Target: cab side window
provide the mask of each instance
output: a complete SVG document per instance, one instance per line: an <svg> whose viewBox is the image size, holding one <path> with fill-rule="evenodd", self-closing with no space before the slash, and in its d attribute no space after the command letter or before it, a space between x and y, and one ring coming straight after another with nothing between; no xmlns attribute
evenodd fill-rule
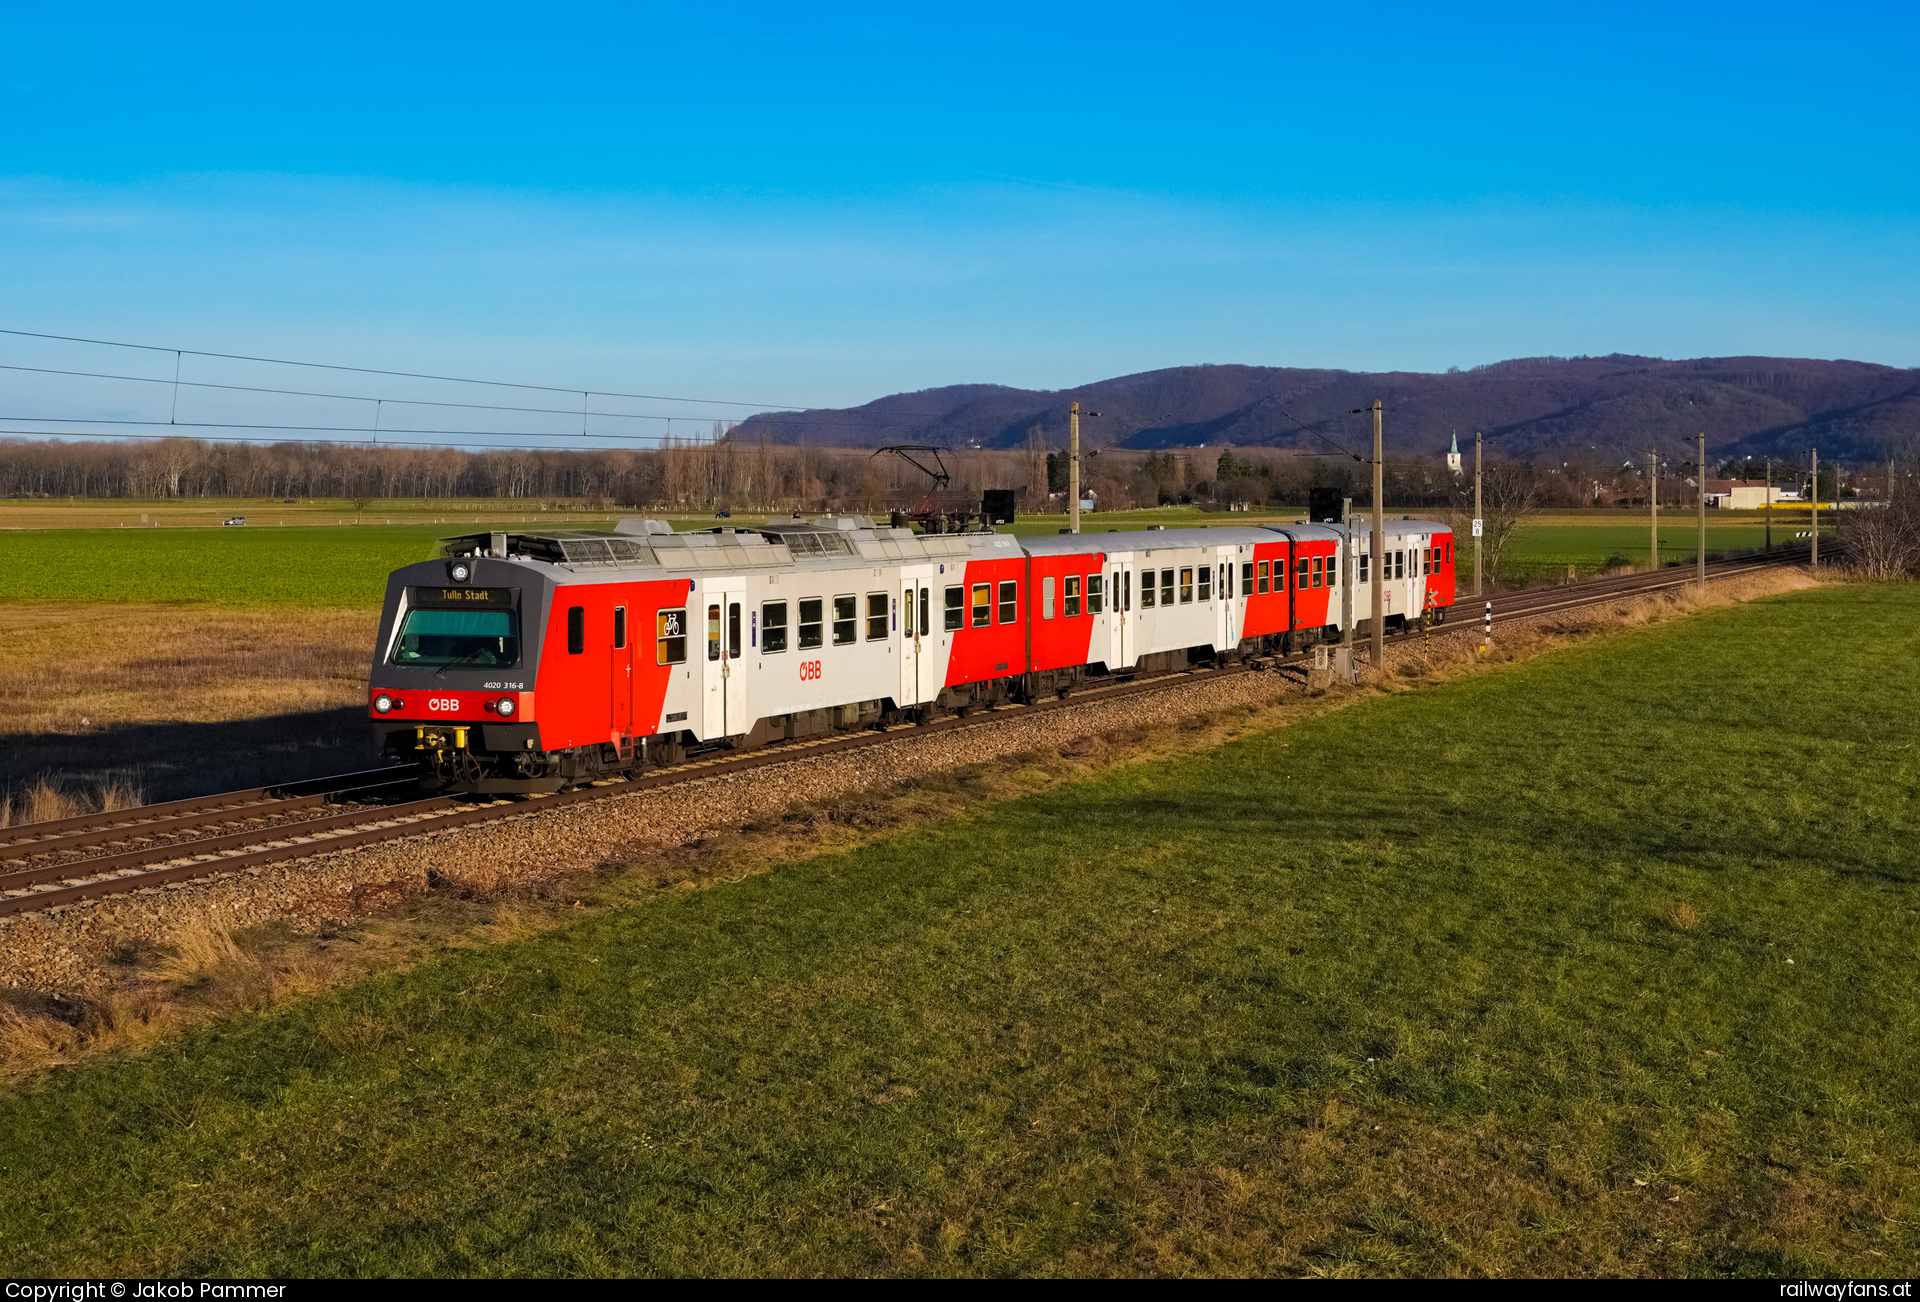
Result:
<svg viewBox="0 0 1920 1302"><path fill-rule="evenodd" d="M567 630L568 652L571 656L584 653L585 638L584 623L584 608L579 606L569 607L567 618Z"/></svg>

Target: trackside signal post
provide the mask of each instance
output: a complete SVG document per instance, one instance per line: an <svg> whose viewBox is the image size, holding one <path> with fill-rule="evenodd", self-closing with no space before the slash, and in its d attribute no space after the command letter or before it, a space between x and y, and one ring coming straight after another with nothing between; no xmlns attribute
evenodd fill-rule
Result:
<svg viewBox="0 0 1920 1302"><path fill-rule="evenodd" d="M1706 553L1707 533L1706 512L1705 435L1703 431L1698 435L1699 461L1697 580L1700 588L1703 593L1706 587Z"/></svg>
<svg viewBox="0 0 1920 1302"><path fill-rule="evenodd" d="M1479 597L1482 593L1482 544L1483 522L1482 491L1482 432L1475 431L1475 469L1473 523L1472 528L1474 551L1474 596Z"/></svg>
<svg viewBox="0 0 1920 1302"><path fill-rule="evenodd" d="M1384 513L1383 404L1377 399L1371 406L1373 433L1373 494L1370 548L1371 610L1371 660L1376 671L1384 672L1384 594L1382 568L1385 552Z"/></svg>
<svg viewBox="0 0 1920 1302"><path fill-rule="evenodd" d="M1658 502L1658 462L1657 449L1650 449L1648 467L1650 519L1650 562L1649 569L1657 571L1659 567Z"/></svg>

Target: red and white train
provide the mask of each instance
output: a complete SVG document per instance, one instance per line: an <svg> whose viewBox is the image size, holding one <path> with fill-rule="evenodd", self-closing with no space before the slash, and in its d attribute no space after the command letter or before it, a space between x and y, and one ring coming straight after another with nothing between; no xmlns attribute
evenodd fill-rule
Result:
<svg viewBox="0 0 1920 1302"><path fill-rule="evenodd" d="M675 763L705 746L747 747L844 728L930 719L943 713L1064 692L1085 681L1296 649L1367 625L1373 564L1365 521L1342 525L1235 526L1030 537L990 533L923 535L852 515L684 534L652 519L623 520L616 532L489 533L448 540L445 558L405 567L390 575L370 684L370 714L383 752L424 764L436 788L485 792L543 792L652 764ZM1405 517L1388 522L1382 570L1389 632L1445 610L1455 598L1452 534L1444 524Z"/></svg>

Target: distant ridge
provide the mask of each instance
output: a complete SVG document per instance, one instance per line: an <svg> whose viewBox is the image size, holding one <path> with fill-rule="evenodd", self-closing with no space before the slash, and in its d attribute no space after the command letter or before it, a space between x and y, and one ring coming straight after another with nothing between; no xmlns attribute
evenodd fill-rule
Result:
<svg viewBox="0 0 1920 1302"><path fill-rule="evenodd" d="M1022 447L1035 427L1052 447L1064 443L1069 402L1104 414L1082 426L1091 445L1146 449L1208 445L1326 448L1286 418L1288 414L1348 443L1363 432L1363 419L1346 414L1379 398L1385 402L1390 437L1399 450L1440 451L1451 434L1485 430L1491 449L1529 459L1578 449L1630 457L1654 442L1673 454L1702 430L1714 455L1799 456L1811 445L1836 460L1867 461L1920 432L1920 371L1844 360L1741 357L1671 360L1618 354L1602 357L1514 359L1461 371L1375 373L1234 365L1192 365L1139 373L1058 391L1034 391L989 384L958 385L892 395L855 408L757 415L737 426L734 438L868 448L903 442L994 448Z"/></svg>

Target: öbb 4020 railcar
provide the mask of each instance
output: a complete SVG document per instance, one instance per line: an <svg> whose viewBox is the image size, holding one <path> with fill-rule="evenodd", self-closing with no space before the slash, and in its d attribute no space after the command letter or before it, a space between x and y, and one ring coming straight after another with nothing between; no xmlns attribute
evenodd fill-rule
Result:
<svg viewBox="0 0 1920 1302"><path fill-rule="evenodd" d="M1296 649L1367 625L1373 564L1366 529L1314 524L1134 531L1024 538L1003 534L920 535L854 515L770 521L761 527L678 534L659 520L624 520L612 536L581 531L494 532L447 540L444 558L406 567L390 575L370 684L369 712L383 753L423 763L430 787L475 792L544 792L649 765L678 763L702 747L747 748L839 729L907 721L1066 691L1083 681ZM1389 522L1381 569L1390 631L1454 602L1452 535L1442 523L1406 518Z"/></svg>

